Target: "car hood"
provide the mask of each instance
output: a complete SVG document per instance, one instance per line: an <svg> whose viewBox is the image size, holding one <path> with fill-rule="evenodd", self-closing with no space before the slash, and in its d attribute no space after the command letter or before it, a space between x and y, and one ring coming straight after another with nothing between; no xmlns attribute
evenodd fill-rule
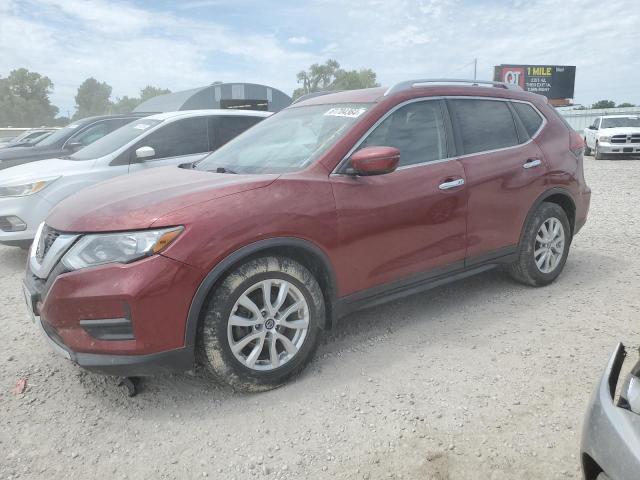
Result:
<svg viewBox="0 0 640 480"><path fill-rule="evenodd" d="M11 148L7 148L0 151L0 163L4 160L10 160L35 155L39 155L47 152L54 151L60 152L59 148L48 146L15 146Z"/></svg>
<svg viewBox="0 0 640 480"><path fill-rule="evenodd" d="M623 134L631 134L640 133L640 127L615 127L613 128L601 128L599 131L600 134L612 135Z"/></svg>
<svg viewBox="0 0 640 480"><path fill-rule="evenodd" d="M87 188L65 199L53 209L46 221L48 225L57 230L69 232L98 232L132 230L148 228L161 217L180 209L218 198L266 186L276 180L278 175L269 174L261 175L248 175L226 174L179 168L174 166L157 168L144 172L118 177Z"/></svg>
<svg viewBox="0 0 640 480"><path fill-rule="evenodd" d="M40 180L47 178L56 177L73 172L76 172L92 165L93 161L77 161L52 158L53 159L41 160L14 166L0 171L0 185L13 184L17 182L22 182L27 183Z"/></svg>

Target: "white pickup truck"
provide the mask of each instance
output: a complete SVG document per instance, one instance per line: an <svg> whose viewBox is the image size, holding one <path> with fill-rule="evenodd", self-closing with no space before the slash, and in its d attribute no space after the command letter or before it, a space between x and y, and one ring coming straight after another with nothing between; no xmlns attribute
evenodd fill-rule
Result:
<svg viewBox="0 0 640 480"><path fill-rule="evenodd" d="M636 115L613 115L597 117L591 125L584 130L585 152L586 155L594 155L595 159L600 160L606 155L640 155L640 116Z"/></svg>

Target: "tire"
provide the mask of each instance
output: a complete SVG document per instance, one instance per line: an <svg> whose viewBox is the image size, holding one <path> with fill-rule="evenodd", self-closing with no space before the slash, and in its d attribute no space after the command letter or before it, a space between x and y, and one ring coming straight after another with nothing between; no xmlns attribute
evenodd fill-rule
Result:
<svg viewBox="0 0 640 480"><path fill-rule="evenodd" d="M603 155L599 150L597 141L595 145L594 156L595 160L601 160L605 157Z"/></svg>
<svg viewBox="0 0 640 480"><path fill-rule="evenodd" d="M268 256L249 260L231 272L211 294L205 305L198 338L198 356L206 371L215 381L230 384L235 390L247 392L265 391L278 387L302 371L311 358L317 346L325 316L325 307L323 293L317 281L308 269L296 261L281 256ZM265 301L265 294L269 292L269 307Z"/></svg>
<svg viewBox="0 0 640 480"><path fill-rule="evenodd" d="M589 156L591 156L592 152L591 148L589 148L587 142L586 138L584 138L584 142L585 146L584 151L584 155Z"/></svg>
<svg viewBox="0 0 640 480"><path fill-rule="evenodd" d="M518 250L516 261L509 265L508 270L512 278L519 282L533 286L543 286L552 283L560 274L566 262L571 242L571 228L566 213L558 204L543 202L526 223ZM542 228L544 223L546 230L554 230L548 234L554 234L556 226L563 236L560 243L559 237L546 237ZM545 257L550 261L542 261L542 267L537 264Z"/></svg>

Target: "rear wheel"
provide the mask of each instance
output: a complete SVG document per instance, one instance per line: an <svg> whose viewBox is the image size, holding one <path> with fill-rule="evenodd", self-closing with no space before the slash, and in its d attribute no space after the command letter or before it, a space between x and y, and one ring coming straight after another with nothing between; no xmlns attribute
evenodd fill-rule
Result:
<svg viewBox="0 0 640 480"><path fill-rule="evenodd" d="M571 231L569 222L565 212L558 204L543 202L527 222L519 248L517 260L509 266L509 272L512 277L519 282L534 286L544 286L554 281L560 274L566 262L571 241Z"/></svg>
<svg viewBox="0 0 640 480"><path fill-rule="evenodd" d="M199 337L199 357L209 374L219 381L225 382L240 391L263 391L279 386L300 372L311 358L317 344L325 313L324 299L319 284L309 270L299 263L285 257L274 256L254 259L242 265L232 272L211 295L206 307Z"/></svg>

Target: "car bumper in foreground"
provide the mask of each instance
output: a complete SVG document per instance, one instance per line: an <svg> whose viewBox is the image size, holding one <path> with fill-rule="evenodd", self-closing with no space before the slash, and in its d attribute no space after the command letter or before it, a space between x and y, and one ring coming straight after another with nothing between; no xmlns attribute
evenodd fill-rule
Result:
<svg viewBox="0 0 640 480"><path fill-rule="evenodd" d="M184 371L192 369L194 364L194 346L185 343L185 321L191 298L201 276L196 270L157 254L156 256L126 265L109 265L70 272L53 272L48 280L40 280L28 271L23 284L24 296L29 314L55 351L85 369L105 374L123 376L140 376L172 371Z"/></svg>
<svg viewBox="0 0 640 480"><path fill-rule="evenodd" d="M626 354L623 344L618 344L598 385L592 396L583 427L581 451L584 476L586 480L594 480L602 470L612 480L638 480L640 473L640 415L615 404L614 400L615 392L621 370Z"/></svg>

